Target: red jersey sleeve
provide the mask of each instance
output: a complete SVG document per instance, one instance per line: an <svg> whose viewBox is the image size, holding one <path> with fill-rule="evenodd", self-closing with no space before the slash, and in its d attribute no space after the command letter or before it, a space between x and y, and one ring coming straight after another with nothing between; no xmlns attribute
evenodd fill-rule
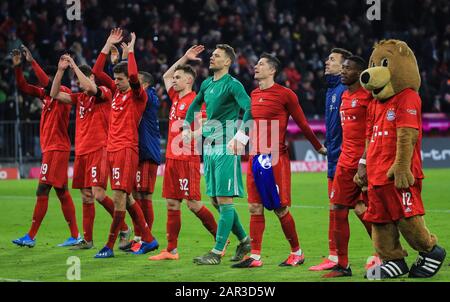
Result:
<svg viewBox="0 0 450 302"><path fill-rule="evenodd" d="M112 95L111 90L104 86L100 86L96 88L99 89L100 89L102 93L102 97L100 98L95 98L95 103L99 103L106 102L111 103L112 101Z"/></svg>
<svg viewBox="0 0 450 302"><path fill-rule="evenodd" d="M45 92L44 88L28 84L23 74L23 70L19 67L15 67L15 75L18 87L21 92L28 95L37 97L41 99L45 98Z"/></svg>
<svg viewBox="0 0 450 302"><path fill-rule="evenodd" d="M48 86L49 82L49 78L47 74L46 74L38 63L34 60L33 60L31 64L34 72L38 80L40 86L44 87L44 88Z"/></svg>
<svg viewBox="0 0 450 302"><path fill-rule="evenodd" d="M133 92L134 99L137 101L147 101L148 96L139 81L138 74L138 70L134 54L134 52L130 52L128 58L128 72L129 76L130 86Z"/></svg>
<svg viewBox="0 0 450 302"><path fill-rule="evenodd" d="M116 91L116 85L113 79L107 74L103 71L106 61L106 54L102 53L100 53L92 70L95 76L97 81L101 84L104 85L110 89L114 92Z"/></svg>
<svg viewBox="0 0 450 302"><path fill-rule="evenodd" d="M420 129L421 125L420 119L421 117L421 100L419 95L416 92L412 91L406 94L401 100L399 100L396 114L397 114L396 120L397 118L396 127L399 128L409 128Z"/></svg>
<svg viewBox="0 0 450 302"><path fill-rule="evenodd" d="M318 140L316 136L311 129L308 123L301 107L298 101L298 99L294 92L290 91L286 93L287 102L286 106L289 114L293 117L294 120L300 128L305 136L310 142L316 150L320 150L322 144Z"/></svg>

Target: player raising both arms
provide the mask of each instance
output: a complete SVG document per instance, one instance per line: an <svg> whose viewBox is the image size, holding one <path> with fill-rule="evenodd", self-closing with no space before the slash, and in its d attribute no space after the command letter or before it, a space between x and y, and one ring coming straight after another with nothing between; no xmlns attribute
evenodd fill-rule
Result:
<svg viewBox="0 0 450 302"><path fill-rule="evenodd" d="M166 152L166 163L163 182L163 196L167 202L167 222L166 227L168 243L168 247L158 255L153 256L148 259L153 260L176 260L180 258L177 249L178 236L181 228L181 201L186 198L188 208L200 219L205 227L215 238L217 230L217 225L213 215L209 209L202 204L200 190L200 156L194 154L194 148L193 144L189 151L190 154L175 154L183 152L183 147L174 142L174 138L180 135L182 128L174 124L176 121L183 120L190 105L197 94L192 89L196 76L196 72L191 66L186 64L190 60L201 60L197 57L204 49L203 45L195 45L186 51L183 57L182 57L169 68L163 76L165 87L172 102L169 118L169 130L167 147Z"/></svg>
<svg viewBox="0 0 450 302"><path fill-rule="evenodd" d="M152 195L156 179L158 166L161 160L160 147L160 139L159 122L157 117L157 113L160 105L159 99L153 86L154 82L152 75L146 72L140 71L138 76L143 88L147 94L148 100L141 120L139 126L139 163L136 175L136 179L133 191L133 196L136 202L142 209L148 227L151 232L154 219L154 215L152 201ZM135 221L133 221L134 229L134 239L123 245L119 245L119 249L129 252L137 252L141 246L141 233ZM119 53L117 47L111 46L111 62L116 65L119 61ZM121 61L126 63L128 59L128 45L124 42L121 43L122 52ZM156 240L152 240L153 244L152 250L157 249L159 245Z"/></svg>
<svg viewBox="0 0 450 302"><path fill-rule="evenodd" d="M249 166L247 170L247 185L249 209L251 215L250 222L251 252L250 257L231 267L238 268L246 268L262 266L261 256L262 240L265 227L264 206L275 213L279 219L285 236L291 246L291 252L287 259L280 264L280 266L296 266L304 263L304 255L301 250L294 219L289 211L291 204L291 192L290 163L289 156L285 142L286 132L289 116L292 116L307 138L319 153L326 155L326 149L318 140L310 128L299 104L298 99L293 91L276 83L274 79L281 66L280 61L274 56L264 52L255 66L255 78L260 86L251 92L251 110L255 125L253 132L251 144L252 148L252 154L249 159Z"/></svg>
<svg viewBox="0 0 450 302"><path fill-rule="evenodd" d="M32 224L30 229L26 235L13 241L15 245L32 247L35 246L35 237L38 231L42 221L46 214L48 207L49 192L53 186L61 203L61 207L65 218L69 226L71 235L66 241L58 246L69 246L74 245L81 241L81 237L78 230L75 213L75 209L72 198L67 188L68 176L67 172L70 153L70 141L68 133L69 116L71 108L71 104L66 104L55 101L50 95L50 80L46 74L32 57L30 52L26 47L22 46L27 61L30 62L39 82L39 86L31 85L26 82L21 66L21 52L17 49L13 50L12 58L17 84L20 91L28 95L40 98L43 104L40 122L40 141L42 152L42 162L38 187L36 192L37 200L34 210ZM67 87L62 87L62 91L71 92Z"/></svg>
<svg viewBox="0 0 450 302"><path fill-rule="evenodd" d="M128 45L129 63L121 62L113 68L115 81L102 71L107 57L113 44L119 43L123 38L121 29L113 29L94 66L93 71L98 80L113 92L107 147L111 186L113 190L113 199L115 208L108 241L105 247L96 254L95 258L108 258L114 256L113 247L118 235L119 228L123 224L126 209L142 233L142 244L138 254L146 253L153 247L152 243L154 239L147 225L143 212L139 206L129 195L132 191L139 162L138 145L138 127L147 103L147 95L139 81L136 61L134 55L135 34L131 33L131 40Z"/></svg>
<svg viewBox="0 0 450 302"><path fill-rule="evenodd" d="M83 203L83 227L84 239L72 249L89 249L93 247L93 227L95 216L95 199L113 216L114 212L114 203L106 194L107 181L108 177L106 145L107 141L110 111L112 98L110 89L104 86L96 87L95 78L90 67L86 65L78 67L69 55L63 55L60 60L50 94L54 98L64 103L76 105L75 159L74 166L73 188L80 189ZM77 76L77 83L81 92L71 94L60 91L62 76L69 65ZM131 233L127 225L123 224L120 230L125 233Z"/></svg>

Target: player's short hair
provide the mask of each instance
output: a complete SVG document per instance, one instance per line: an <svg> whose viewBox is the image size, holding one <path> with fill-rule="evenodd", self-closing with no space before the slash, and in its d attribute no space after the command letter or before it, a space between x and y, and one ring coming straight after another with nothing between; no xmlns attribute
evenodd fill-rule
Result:
<svg viewBox="0 0 450 302"><path fill-rule="evenodd" d="M342 62L346 59L350 57L351 55L352 57L352 53L349 51L343 48L333 48L331 51L331 53L337 53L342 55Z"/></svg>
<svg viewBox="0 0 450 302"><path fill-rule="evenodd" d="M142 71L139 71L139 75L141 75L143 80L143 83L140 84L142 84L146 83L150 86L153 86L154 84L154 79L152 75L150 73Z"/></svg>
<svg viewBox="0 0 450 302"><path fill-rule="evenodd" d="M234 62L236 58L236 54L234 50L230 45L226 44L217 44L216 47L216 49L220 49L224 51L226 55L230 58L232 64Z"/></svg>
<svg viewBox="0 0 450 302"><path fill-rule="evenodd" d="M194 68L190 65L186 64L184 65L180 65L176 66L175 70L174 71L180 70L192 76L194 80L196 77L196 72Z"/></svg>
<svg viewBox="0 0 450 302"><path fill-rule="evenodd" d="M356 55L352 55L345 60L348 60L354 62L357 66L360 72L364 70L367 68L367 64L365 60L361 57Z"/></svg>
<svg viewBox="0 0 450 302"><path fill-rule="evenodd" d="M116 74L122 73L126 75L127 78L128 76L128 63L126 62L121 62L119 63L113 67L113 73L118 73Z"/></svg>
<svg viewBox="0 0 450 302"><path fill-rule="evenodd" d="M281 63L277 57L268 53L265 52L260 55L260 59L266 59L268 63L271 67L275 69L275 78L276 76L280 70L281 66Z"/></svg>
<svg viewBox="0 0 450 302"><path fill-rule="evenodd" d="M92 74L92 70L90 66L86 65L82 65L80 66L79 67L80 71L87 77L90 77Z"/></svg>

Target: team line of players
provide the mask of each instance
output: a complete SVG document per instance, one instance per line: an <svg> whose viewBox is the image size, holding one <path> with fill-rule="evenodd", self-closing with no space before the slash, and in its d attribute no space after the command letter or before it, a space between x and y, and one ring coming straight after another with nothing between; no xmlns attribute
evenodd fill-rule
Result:
<svg viewBox="0 0 450 302"><path fill-rule="evenodd" d="M158 248L160 243L152 236L153 214L152 198L160 157L157 112L159 104L150 74L138 71L134 53L135 34L131 33L131 41L127 44L123 42L123 32L119 29L113 29L93 68L78 66L68 54L60 58L55 76L52 82L24 46L22 50L40 82L36 85L27 84L21 69L22 55L20 49L12 53L18 87L23 93L41 98L43 105L40 126L41 147L43 155L35 208L29 233L13 242L23 246L34 246L36 234L47 210L49 190L54 187L61 202L63 212L71 232L71 237L60 245L81 249L93 248L94 199L104 206L113 218L107 243L94 257L99 258L114 257L113 249L117 236L121 237L120 248L137 254L145 254ZM190 141L191 136L197 141L202 134L201 129L173 127L175 122L186 119L191 104L203 102L206 93L220 94L224 91L213 91L214 85L222 81L231 81L230 86L219 86L215 89L229 89L236 103L243 109L249 108L254 122L253 137L257 142L265 140L267 147L253 142L254 151L249 160L247 182L249 208L251 216L249 237L244 232L232 260L238 261L233 267L254 267L262 265L261 254L262 239L265 226L264 213L268 192L263 192L254 173L255 160L261 162L262 156L277 156L279 160L271 166L278 204L273 208L292 250L282 265L296 266L303 263L305 258L300 246L294 220L289 211L291 205L290 164L285 138L288 119L291 115L318 153L326 155L328 151L317 139L308 124L294 92L273 81L281 65L274 55L262 54L255 68L255 78L260 85L248 97L240 82L230 76L227 71L234 58L227 45L218 45L211 58L210 68L215 74L224 71L219 80L206 79L200 88L199 97L192 89L196 75L195 71L187 62L201 60L197 57L205 48L197 45L192 47L166 71L163 77L166 90L172 102L169 117L169 129L163 185L163 196L167 201L167 248L149 259L154 260L178 259L177 242L181 226L180 205L183 199L215 239L218 233L218 226L211 211L201 203L200 184L200 157L194 154L195 143ZM420 197L422 175L419 144L414 151L412 171L418 181L410 190L414 207L404 203L404 197L385 176L395 157L388 157L395 145L395 127L406 126L420 129L420 114L414 115L406 113L413 109L420 113L420 101L412 90L404 91L416 102L382 105L372 100L371 94L359 85L359 75L367 66L361 58L351 55L342 66L342 81L349 87L343 94L339 111L343 135L343 142L336 170L329 187L330 201L338 210L344 207L347 211L337 211L332 223L340 219L348 224L348 209L354 207L370 235L370 223L391 220L423 214ZM70 151L70 141L67 131L71 105L76 106L76 126L74 174L72 187L81 191L83 203L83 237L79 234L73 202L67 189L67 169ZM369 190L369 198L359 185L366 187L368 182L356 184L353 180L366 148L366 139L374 144L367 154L368 159L385 155L385 160L367 169L370 185L385 186L390 190ZM331 232L329 240L338 242L336 263L330 277L348 275L348 237ZM216 175L218 184L207 183L207 192L217 208L216 196L242 196L240 185ZM68 67L74 71L81 92L72 93L69 88L61 86L61 78ZM118 49L113 45L122 42L122 61L113 67L114 81L103 71L109 54L114 64L118 60ZM205 102L196 118L200 125L208 122L212 105ZM366 211L370 197L377 206L390 205L389 217L380 217L372 206ZM135 238L129 241L130 228L124 221L126 211L130 213L134 226ZM382 120L388 110L393 110L397 125ZM108 176L113 194L112 199L105 194ZM241 141L227 145L237 155ZM186 148L186 144L191 154L178 154L173 150ZM271 121L279 124L277 133L271 133ZM271 136L278 136L277 144L271 145ZM214 257L210 263L195 262L199 264L218 264ZM173 141L183 133L184 141ZM261 121L267 122L267 127L260 129ZM383 203L386 197L393 202ZM227 244L219 252L223 255Z"/></svg>

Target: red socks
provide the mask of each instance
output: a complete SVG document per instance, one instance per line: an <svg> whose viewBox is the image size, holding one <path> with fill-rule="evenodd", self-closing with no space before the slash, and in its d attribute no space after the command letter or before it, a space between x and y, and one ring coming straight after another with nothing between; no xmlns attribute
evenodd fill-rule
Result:
<svg viewBox="0 0 450 302"><path fill-rule="evenodd" d="M29 231L28 232L29 236L33 239L38 231L40 226L43 219L46 214L48 207L48 196L37 196L37 201L35 205L32 221L32 223Z"/></svg>
<svg viewBox="0 0 450 302"><path fill-rule="evenodd" d="M107 244L106 245L108 248L113 249L116 240L119 232L120 227L123 223L125 216L126 211L114 211L113 218L110 229L110 232Z"/></svg>
<svg viewBox="0 0 450 302"><path fill-rule="evenodd" d="M127 208L127 209L133 221L133 222L142 235L142 240L146 242L150 242L154 240L154 238L151 233L145 220L144 215L141 208L140 207L137 202L136 202Z"/></svg>
<svg viewBox="0 0 450 302"><path fill-rule="evenodd" d="M332 211L330 208L329 213L329 228L328 232L329 248L329 255L333 256L337 256L337 250L336 252L337 247L336 246L336 242L334 236L334 224L333 226L335 219L335 211Z"/></svg>
<svg viewBox="0 0 450 302"><path fill-rule="evenodd" d="M264 215L251 215L250 218L250 227L251 249L251 254L255 254L259 255L261 254L262 244L263 235L265 227L265 219Z"/></svg>
<svg viewBox="0 0 450 302"><path fill-rule="evenodd" d="M334 231L334 238L336 242L337 249L338 263L342 268L347 268L348 264L348 246L350 235L348 216L349 211L346 207L345 209L339 209L331 211L335 212L334 219L334 225L333 223Z"/></svg>
<svg viewBox="0 0 450 302"><path fill-rule="evenodd" d="M167 234L167 238L168 242L167 251L171 251L177 248L177 241L178 237L181 227L181 214L180 210L168 210L167 215L167 222L166 226Z"/></svg>
<svg viewBox="0 0 450 302"><path fill-rule="evenodd" d="M294 252L298 251L300 247L294 220L289 211L285 216L279 218L282 228L286 238L288 241L291 247L291 251Z"/></svg>
<svg viewBox="0 0 450 302"><path fill-rule="evenodd" d="M95 204L93 203L83 203L83 227L84 239L89 242L93 240L93 228L95 216Z"/></svg>
<svg viewBox="0 0 450 302"><path fill-rule="evenodd" d="M149 229L151 232L154 220L154 213L153 209L152 200L146 199L142 199L139 204L142 210Z"/></svg>
<svg viewBox="0 0 450 302"><path fill-rule="evenodd" d="M57 195L61 203L61 207L65 218L68 224L70 229L71 235L73 238L77 238L79 234L79 232L76 219L75 210L74 204L71 196L67 190L66 189L63 193L57 191Z"/></svg>
<svg viewBox="0 0 450 302"><path fill-rule="evenodd" d="M137 226L137 222L133 219L132 219L134 234L135 237L141 237L142 235L142 234L138 225ZM141 204L141 200L139 199L135 199L135 201L139 206L142 210Z"/></svg>
<svg viewBox="0 0 450 302"><path fill-rule="evenodd" d="M217 224L214 217L212 213L206 206L202 206L202 208L197 212L195 214L202 222L206 229L211 233L214 238L216 237L217 229Z"/></svg>
<svg viewBox="0 0 450 302"><path fill-rule="evenodd" d="M98 200L97 200L111 216L112 218L114 214L114 203L112 199L107 196L105 196L105 197L102 201ZM122 231L126 231L128 230L128 226L125 222L125 219L124 222L120 229Z"/></svg>

